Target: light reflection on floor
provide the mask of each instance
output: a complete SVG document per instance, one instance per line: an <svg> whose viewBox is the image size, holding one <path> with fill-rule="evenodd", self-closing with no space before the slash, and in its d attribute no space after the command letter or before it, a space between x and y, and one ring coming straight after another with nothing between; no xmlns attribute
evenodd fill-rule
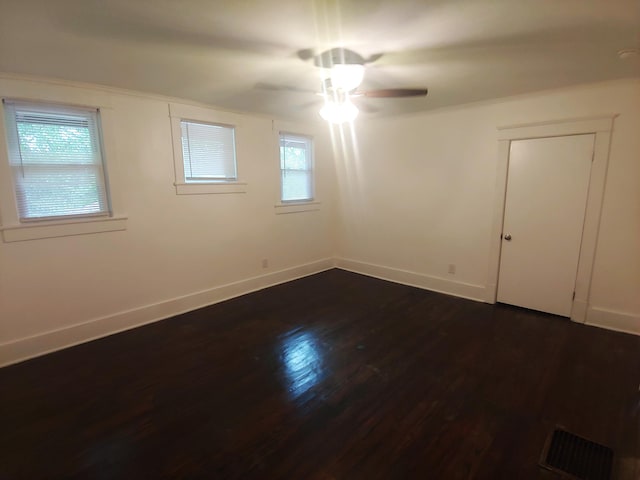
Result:
<svg viewBox="0 0 640 480"><path fill-rule="evenodd" d="M293 399L303 394L319 382L324 376L323 356L316 338L312 332L304 331L297 331L287 335L283 341L281 357L284 363L286 379L288 383L287 388Z"/></svg>

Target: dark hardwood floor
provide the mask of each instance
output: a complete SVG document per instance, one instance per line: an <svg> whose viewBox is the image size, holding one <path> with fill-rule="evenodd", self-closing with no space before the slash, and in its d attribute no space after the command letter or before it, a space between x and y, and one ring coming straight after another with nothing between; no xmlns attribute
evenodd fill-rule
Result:
<svg viewBox="0 0 640 480"><path fill-rule="evenodd" d="M331 270L0 370L0 478L126 478L393 479L554 479L558 476L537 466L545 438L556 424L615 449L617 478L640 479L638 388L640 381L640 338L580 325L562 318L502 305L487 305L336 270Z"/></svg>

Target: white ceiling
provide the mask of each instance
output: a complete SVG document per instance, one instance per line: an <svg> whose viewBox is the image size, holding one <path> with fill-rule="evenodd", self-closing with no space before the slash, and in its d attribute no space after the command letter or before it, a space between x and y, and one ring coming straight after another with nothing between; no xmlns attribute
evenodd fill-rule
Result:
<svg viewBox="0 0 640 480"><path fill-rule="evenodd" d="M623 61L616 56L619 49L640 46L640 1L634 0L285 0L271 1L245 0L0 0L0 71L82 81L185 98L236 110L263 113L285 118L317 118L319 98L312 93L279 89L285 85L305 90L320 90L320 73L310 61L302 61L296 52L306 49L320 50L343 45L366 56L384 52L382 58L368 65L363 88L429 87L427 98L393 99L357 99L362 109L378 111L364 115L393 115L583 83L640 76L640 57Z"/></svg>

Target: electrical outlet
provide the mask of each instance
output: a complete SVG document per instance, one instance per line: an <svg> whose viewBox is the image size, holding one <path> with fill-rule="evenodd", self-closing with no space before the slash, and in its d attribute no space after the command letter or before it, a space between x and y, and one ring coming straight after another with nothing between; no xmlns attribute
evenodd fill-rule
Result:
<svg viewBox="0 0 640 480"><path fill-rule="evenodd" d="M263 259L262 262L262 268L264 269L268 268L268 259Z"/></svg>
<svg viewBox="0 0 640 480"><path fill-rule="evenodd" d="M451 274L455 274L456 272L456 265L454 264L449 264L448 269L448 273Z"/></svg>

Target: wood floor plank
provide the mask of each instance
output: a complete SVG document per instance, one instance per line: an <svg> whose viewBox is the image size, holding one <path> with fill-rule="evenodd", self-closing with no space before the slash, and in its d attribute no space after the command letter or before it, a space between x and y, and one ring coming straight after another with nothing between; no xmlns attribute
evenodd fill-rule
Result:
<svg viewBox="0 0 640 480"><path fill-rule="evenodd" d="M556 479L537 465L547 435L558 423L582 436L611 446L617 454L616 477L622 480L640 479L637 461L640 457L638 395L640 368L640 338L580 325L559 317L504 305L488 305L366 277L336 269L261 291L9 367L0 370L0 478L180 478L387 479L391 478L448 479Z"/></svg>

